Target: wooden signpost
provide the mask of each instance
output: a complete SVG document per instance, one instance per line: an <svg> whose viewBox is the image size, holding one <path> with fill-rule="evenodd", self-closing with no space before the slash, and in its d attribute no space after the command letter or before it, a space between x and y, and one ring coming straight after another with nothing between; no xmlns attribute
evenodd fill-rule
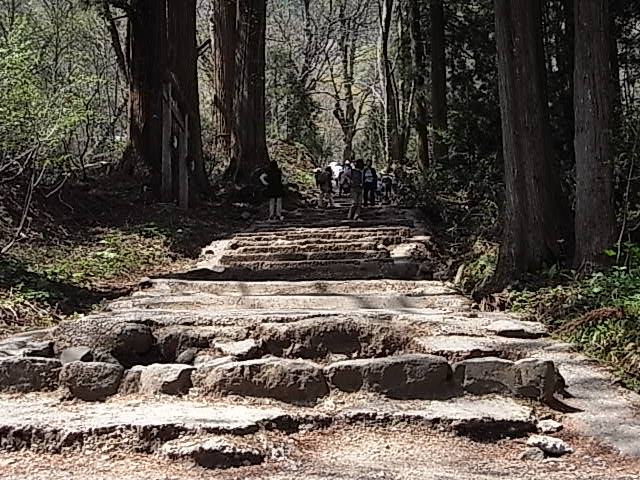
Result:
<svg viewBox="0 0 640 480"><path fill-rule="evenodd" d="M189 209L189 181L190 177L189 152L189 114L183 114L178 101L179 97L172 82L168 81L163 85L162 126L162 201L168 203L177 201L180 208ZM174 178L174 160L177 164L178 178ZM174 139L174 132L177 139L177 145L173 145ZM173 147L177 147L174 155ZM177 180L177 188L174 187Z"/></svg>

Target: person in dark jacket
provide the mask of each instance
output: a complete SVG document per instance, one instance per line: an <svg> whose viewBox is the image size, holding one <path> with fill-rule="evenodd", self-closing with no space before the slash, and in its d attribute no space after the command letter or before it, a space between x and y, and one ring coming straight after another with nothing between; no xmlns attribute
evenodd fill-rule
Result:
<svg viewBox="0 0 640 480"><path fill-rule="evenodd" d="M364 202L364 206L367 207L368 205L375 206L376 202L376 195L378 180L377 172L373 166L371 161L368 161L366 166L363 171L363 184L364 196L363 198Z"/></svg>
<svg viewBox="0 0 640 480"><path fill-rule="evenodd" d="M282 180L282 173L276 161L271 161L268 168L266 170L260 177L260 181L265 187L265 193L269 200L269 219L270 221L278 219L283 221L282 208L282 199L284 195L284 188Z"/></svg>

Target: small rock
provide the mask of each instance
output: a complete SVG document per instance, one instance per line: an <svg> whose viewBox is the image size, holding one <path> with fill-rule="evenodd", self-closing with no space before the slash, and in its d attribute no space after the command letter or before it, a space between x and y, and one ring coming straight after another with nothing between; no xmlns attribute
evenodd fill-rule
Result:
<svg viewBox="0 0 640 480"><path fill-rule="evenodd" d="M517 320L500 320L493 323L486 327L487 331L499 336L510 338L529 339L536 339L547 335L548 331L544 325L533 322L526 322Z"/></svg>
<svg viewBox="0 0 640 480"><path fill-rule="evenodd" d="M250 213L245 211L246 212L242 212L241 217L244 220L249 220L251 218L251 214Z"/></svg>
<svg viewBox="0 0 640 480"><path fill-rule="evenodd" d="M261 347L259 343L252 339L249 339L237 342L221 343L215 343L214 346L215 350L219 352L224 356L231 356L238 360L248 360L257 358L261 356Z"/></svg>
<svg viewBox="0 0 640 480"><path fill-rule="evenodd" d="M56 389L58 382L58 375L62 364L56 359L29 357L11 357L4 359L0 359L0 392L16 392L25 393Z"/></svg>
<svg viewBox="0 0 640 480"><path fill-rule="evenodd" d="M198 352L198 349L194 348L189 348L178 355L176 359L176 363L181 364L192 364L194 361Z"/></svg>
<svg viewBox="0 0 640 480"><path fill-rule="evenodd" d="M189 365L173 364L155 364L141 369L139 392L143 394L155 395L159 394L176 395L182 395L187 394L192 386L191 374L196 368Z"/></svg>
<svg viewBox="0 0 640 480"><path fill-rule="evenodd" d="M78 361L83 362L90 362L94 360L93 355L92 349L88 347L82 346L66 348L60 355L60 360L63 365Z"/></svg>
<svg viewBox="0 0 640 480"><path fill-rule="evenodd" d="M192 460L199 466L210 469L223 469L261 464L265 460L266 454L258 449L239 444L229 440L221 438L198 439L183 438L165 443L161 449L161 454L173 460Z"/></svg>
<svg viewBox="0 0 640 480"><path fill-rule="evenodd" d="M572 447L562 440L554 437L535 435L529 438L527 442L527 446L532 447L536 447L544 452L545 454L555 456L561 456L568 453L572 453L574 451Z"/></svg>
<svg viewBox="0 0 640 480"><path fill-rule="evenodd" d="M542 461L545 459L545 455L543 451L539 448L535 447L529 447L524 451L520 457L521 460L528 461Z"/></svg>
<svg viewBox="0 0 640 480"><path fill-rule="evenodd" d="M98 362L81 362L77 361L64 365L60 373L60 384L65 387L72 396L88 402L101 401L117 393L124 370L122 366L110 363Z"/></svg>
<svg viewBox="0 0 640 480"><path fill-rule="evenodd" d="M560 431L564 428L562 424L553 420L549 419L547 420L543 420L537 423L537 428L540 433L547 434L555 433Z"/></svg>

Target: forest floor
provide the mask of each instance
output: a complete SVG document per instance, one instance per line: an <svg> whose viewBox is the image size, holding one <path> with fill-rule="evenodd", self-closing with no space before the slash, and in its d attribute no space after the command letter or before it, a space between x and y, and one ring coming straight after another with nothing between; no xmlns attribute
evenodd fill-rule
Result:
<svg viewBox="0 0 640 480"><path fill-rule="evenodd" d="M115 184L106 179L101 182L68 186L60 194L49 199L36 197L26 218L26 226L13 246L4 254L0 254L0 338L19 331L50 326L71 315L87 313L104 301L130 293L142 277L179 269L200 255L201 249L213 239L223 238L246 227L257 211L247 204L222 202L202 204L186 213L172 206L154 203L139 187L123 183ZM24 190L15 187L0 192L0 249L12 242L22 217Z"/></svg>

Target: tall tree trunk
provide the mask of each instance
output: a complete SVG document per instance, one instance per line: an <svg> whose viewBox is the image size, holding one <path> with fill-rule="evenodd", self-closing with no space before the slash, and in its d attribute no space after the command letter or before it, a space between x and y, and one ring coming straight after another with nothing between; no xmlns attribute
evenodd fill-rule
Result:
<svg viewBox="0 0 640 480"><path fill-rule="evenodd" d="M233 122L232 139L232 158L230 168L235 184L248 184L256 169L267 164L269 160L266 143L265 116L265 88L266 0L238 0L236 59L236 76L233 107L235 113Z"/></svg>
<svg viewBox="0 0 640 480"><path fill-rule="evenodd" d="M210 29L212 45L212 63L210 75L212 80L213 94L213 124L215 139L215 150L217 154L222 156L227 163L232 157L231 144L233 117L233 105L236 68L235 54L236 46L236 0L211 0L212 14L210 21Z"/></svg>
<svg viewBox="0 0 640 480"><path fill-rule="evenodd" d="M402 144L400 122L399 101L397 87L389 54L389 42L391 31L391 22L393 17L395 4L394 0L381 0L379 7L379 20L380 24L379 47L379 65L382 87L384 94L385 122L385 132L387 164L388 166L401 163L401 142Z"/></svg>
<svg viewBox="0 0 640 480"><path fill-rule="evenodd" d="M426 48L422 25L424 22L424 17L423 0L413 0L409 2L409 19L410 25L412 62L413 74L416 81L415 104L415 125L417 137L417 155L418 165L426 172L430 166L429 149L429 128L428 130L429 119L427 82L426 53Z"/></svg>
<svg viewBox="0 0 640 480"><path fill-rule="evenodd" d="M576 217L575 221L576 239L575 266L588 268L606 263L603 251L614 244L616 226L612 182L611 126L612 112L610 19L608 2L595 2L591 0L575 0L576 45L575 88L576 129L575 134L576 164Z"/></svg>
<svg viewBox="0 0 640 480"><path fill-rule="evenodd" d="M446 61L445 24L443 0L431 0L431 33L432 55L431 65L432 87L432 99L434 138L434 158L436 162L441 163L448 161L448 147L446 138L443 138L443 134L448 130L448 112L446 78Z"/></svg>
<svg viewBox="0 0 640 480"><path fill-rule="evenodd" d="M560 242L567 239L565 231L567 209L562 195L559 175L550 150L547 104L545 87L546 83L542 34L542 8L539 0L522 0L516 3L509 0L495 0L497 41L506 189L506 199L503 235L495 281L495 287L503 287L512 279L523 273L538 269L548 262L556 262L560 256Z"/></svg>
<svg viewBox="0 0 640 480"><path fill-rule="evenodd" d="M202 149L201 124L197 64L198 60L196 30L196 0L183 0L179 3L168 1L168 15L167 48L169 59L169 69L175 80L180 91L183 113L189 115L189 125L188 158L191 165L190 184L190 193L195 196L207 193L209 189L209 184L205 170Z"/></svg>
<svg viewBox="0 0 640 480"><path fill-rule="evenodd" d="M141 168L146 169L154 194L160 194L161 174L162 103L162 83L166 66L165 43L166 21L165 1L153 0L137 0L129 18L129 32L130 44L128 48L130 55L129 64L130 70L129 119L129 145L119 169L126 175L138 174Z"/></svg>

